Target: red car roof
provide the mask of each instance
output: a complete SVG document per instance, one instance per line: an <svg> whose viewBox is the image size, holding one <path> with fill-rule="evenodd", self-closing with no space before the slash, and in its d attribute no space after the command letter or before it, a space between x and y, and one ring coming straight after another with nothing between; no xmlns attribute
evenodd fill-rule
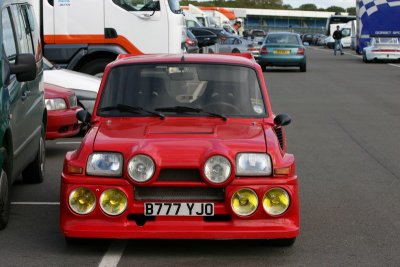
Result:
<svg viewBox="0 0 400 267"><path fill-rule="evenodd" d="M250 53L237 53L233 54L156 54L142 55L136 56L127 54L118 56L117 60L110 64L113 66L116 65L133 63L162 62L199 62L222 63L237 64L244 65L255 66L256 62L253 57Z"/></svg>

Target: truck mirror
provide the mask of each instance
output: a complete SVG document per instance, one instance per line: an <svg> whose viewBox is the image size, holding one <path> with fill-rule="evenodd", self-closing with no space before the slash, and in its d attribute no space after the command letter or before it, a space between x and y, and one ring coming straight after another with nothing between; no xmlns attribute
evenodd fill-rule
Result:
<svg viewBox="0 0 400 267"><path fill-rule="evenodd" d="M19 82L31 81L35 79L36 77L36 62L34 56L31 54L19 54L16 56L15 63L13 64L9 64L10 74L15 74Z"/></svg>

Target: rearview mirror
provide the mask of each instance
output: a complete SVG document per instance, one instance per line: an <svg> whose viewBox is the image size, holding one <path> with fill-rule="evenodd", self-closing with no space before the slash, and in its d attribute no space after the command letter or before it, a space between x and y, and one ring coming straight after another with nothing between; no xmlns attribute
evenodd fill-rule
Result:
<svg viewBox="0 0 400 267"><path fill-rule="evenodd" d="M289 115L285 114L281 114L277 115L274 119L274 124L278 126L285 126L291 123L291 119Z"/></svg>
<svg viewBox="0 0 400 267"><path fill-rule="evenodd" d="M36 77L36 62L34 57L33 54L17 54L16 56L15 63L13 64L9 64L10 75L11 74L15 74L17 79L17 81L21 82L30 81L34 80Z"/></svg>
<svg viewBox="0 0 400 267"><path fill-rule="evenodd" d="M88 125L91 119L91 116L89 112L85 110L81 110L77 112L76 116L78 120L83 122L86 125Z"/></svg>
<svg viewBox="0 0 400 267"><path fill-rule="evenodd" d="M169 76L170 80L181 81L189 80L193 80L194 78L194 73L190 72L177 72L173 73L170 73Z"/></svg>

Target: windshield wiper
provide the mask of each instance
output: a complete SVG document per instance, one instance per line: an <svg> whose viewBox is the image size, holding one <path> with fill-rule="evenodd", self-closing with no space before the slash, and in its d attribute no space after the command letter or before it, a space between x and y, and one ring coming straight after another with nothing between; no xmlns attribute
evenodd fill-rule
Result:
<svg viewBox="0 0 400 267"><path fill-rule="evenodd" d="M228 118L224 115L206 111L200 108L189 107L185 106L176 106L172 107L163 107L154 109L157 111L166 112L186 113L191 113L189 112L196 113L204 113L214 117L218 117L224 120L225 122L227 119Z"/></svg>
<svg viewBox="0 0 400 267"><path fill-rule="evenodd" d="M118 104L115 106L111 106L100 108L99 111L110 111L115 110L129 112L137 114L144 113L142 112L149 114L160 117L162 119L166 118L164 117L166 116L160 113L144 109L144 108L137 106L131 106L122 104Z"/></svg>

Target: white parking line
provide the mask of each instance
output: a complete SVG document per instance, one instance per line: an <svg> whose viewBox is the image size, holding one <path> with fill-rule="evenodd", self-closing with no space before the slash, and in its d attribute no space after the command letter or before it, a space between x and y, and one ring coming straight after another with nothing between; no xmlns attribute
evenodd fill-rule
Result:
<svg viewBox="0 0 400 267"><path fill-rule="evenodd" d="M79 141L75 141L63 142L59 141L61 142L56 142L57 145L62 145L77 144L81 144L81 142Z"/></svg>
<svg viewBox="0 0 400 267"><path fill-rule="evenodd" d="M392 64L387 64L389 65L400 68L400 65Z"/></svg>
<svg viewBox="0 0 400 267"><path fill-rule="evenodd" d="M103 257L99 265L97 266L102 267L116 267L118 264L127 245L127 241L125 240L114 240L110 245L109 249L108 250Z"/></svg>
<svg viewBox="0 0 400 267"><path fill-rule="evenodd" d="M11 202L12 205L60 205L60 203L58 202Z"/></svg>

